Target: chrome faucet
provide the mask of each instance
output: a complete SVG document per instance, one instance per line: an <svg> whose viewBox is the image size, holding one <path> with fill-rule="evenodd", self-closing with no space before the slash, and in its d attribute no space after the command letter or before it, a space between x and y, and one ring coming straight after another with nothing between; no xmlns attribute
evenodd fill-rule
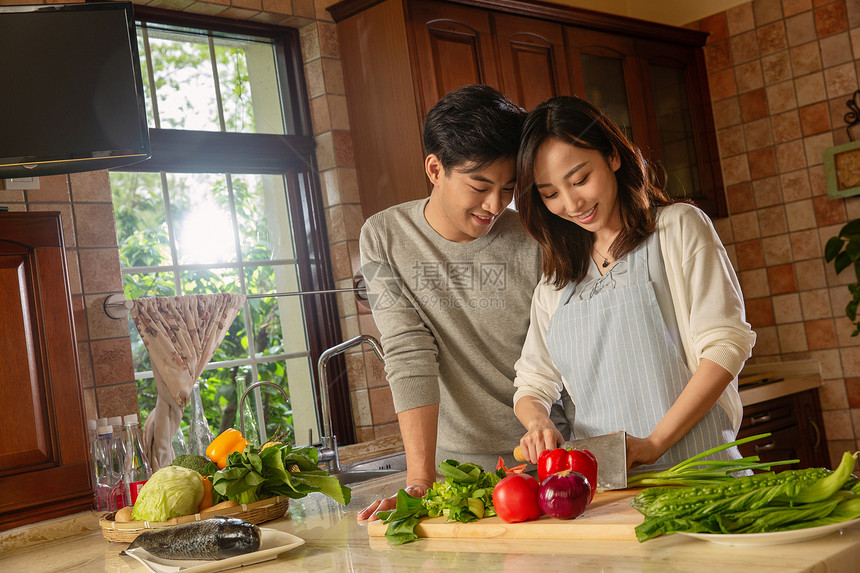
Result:
<svg viewBox="0 0 860 573"><path fill-rule="evenodd" d="M362 334L326 350L320 355L317 368L318 374L319 397L321 404L323 434L321 438L321 445L319 449L319 461L328 463L328 473L335 473L340 470L337 440L333 433L330 407L328 399L328 381L326 373L326 366L329 359L363 343L369 344L380 361L384 361L382 349L378 340L372 336Z"/></svg>

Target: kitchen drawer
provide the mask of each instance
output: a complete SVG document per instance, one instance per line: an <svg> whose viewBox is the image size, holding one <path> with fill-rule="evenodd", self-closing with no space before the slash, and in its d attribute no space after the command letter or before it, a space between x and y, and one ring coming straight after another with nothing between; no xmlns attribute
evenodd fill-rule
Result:
<svg viewBox="0 0 860 573"><path fill-rule="evenodd" d="M799 445L803 442L799 427L795 424L771 431L771 436L739 446L739 450L743 456L749 456L758 455L761 461L768 462L773 462L790 459L800 459ZM790 465L778 466L773 469L779 471L786 469L798 469L803 466L797 463ZM757 429L746 435L754 435L760 433ZM738 438L746 436L739 432Z"/></svg>
<svg viewBox="0 0 860 573"><path fill-rule="evenodd" d="M738 439L769 432L771 436L740 446L739 449L744 456L758 455L762 461L780 461L790 459L799 459L800 463L789 466L775 466L774 471L812 467L830 467L817 390L813 389L784 396L745 407L738 435Z"/></svg>
<svg viewBox="0 0 860 573"><path fill-rule="evenodd" d="M744 409L740 431L751 430L748 435L752 435L759 433L761 428L777 426L794 423L796 419L796 415L794 411L790 400L784 399L777 399L758 404ZM766 429L761 431L771 431Z"/></svg>

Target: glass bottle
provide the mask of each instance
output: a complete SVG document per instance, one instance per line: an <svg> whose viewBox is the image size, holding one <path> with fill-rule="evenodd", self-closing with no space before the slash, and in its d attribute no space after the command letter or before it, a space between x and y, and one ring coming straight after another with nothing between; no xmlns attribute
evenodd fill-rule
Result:
<svg viewBox="0 0 860 573"><path fill-rule="evenodd" d="M125 441L125 461L123 471L123 478L126 497L132 506L135 502L140 490L152 474L150 465L146 454L143 448L137 414L131 414L124 417L124 423L126 436Z"/></svg>
<svg viewBox="0 0 860 573"><path fill-rule="evenodd" d="M188 453L192 454L205 455L206 448L213 441L214 437L210 428L203 409L202 398L200 393L199 382L195 382L191 394L189 403L190 417L188 433Z"/></svg>
<svg viewBox="0 0 860 573"><path fill-rule="evenodd" d="M113 431L110 425L98 426L97 452L95 457L96 485L94 497L94 506L97 511L113 511L117 509L114 490L119 480L113 467L112 458L114 452L113 443Z"/></svg>

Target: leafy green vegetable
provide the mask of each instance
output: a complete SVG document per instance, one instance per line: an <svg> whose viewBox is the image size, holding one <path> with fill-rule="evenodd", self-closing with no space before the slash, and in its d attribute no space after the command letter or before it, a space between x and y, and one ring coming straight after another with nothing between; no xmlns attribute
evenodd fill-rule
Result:
<svg viewBox="0 0 860 573"><path fill-rule="evenodd" d="M492 500L492 493L495 486L504 476L504 470L497 470L493 472L484 472L482 467L472 463L461 463L454 460L445 460L440 465L439 470L445 477L444 481L434 483L422 499L409 495L404 489L398 492L395 510L378 512L377 516L387 524L386 536L391 543L397 545L417 540L418 536L414 532L415 527L423 517L447 516L448 521L471 522L482 518L496 515Z"/></svg>
<svg viewBox="0 0 860 573"><path fill-rule="evenodd" d="M679 532L736 533L755 533L788 530L840 522L860 517L860 497L853 490L857 487L850 475L859 454L845 452L839 466L835 471L819 468L783 471L778 474L771 472L736 478L723 483L689 487L663 487L647 489L639 493L631 502L632 506L645 516L644 522L635 529L640 542L661 535Z"/></svg>
<svg viewBox="0 0 860 573"><path fill-rule="evenodd" d="M248 503L275 496L283 496L296 499L301 498L312 492L320 492L345 506L350 501L350 489L340 484L336 477L331 475L318 467L318 451L312 447L303 447L295 448L289 445L270 446L259 452L247 446L244 452L234 452L228 456L225 468L214 473L213 480L213 501L217 503L226 499L242 503Z"/></svg>
<svg viewBox="0 0 860 573"><path fill-rule="evenodd" d="M202 475L212 475L217 469L210 473L207 473L206 469L209 463L211 463L209 459L204 456L196 454L185 454L176 457L170 465L188 468L198 472Z"/></svg>
<svg viewBox="0 0 860 573"><path fill-rule="evenodd" d="M200 473L187 468L171 465L160 469L153 473L141 489L132 510L132 519L136 521L165 521L174 517L195 514L203 496L203 486Z"/></svg>

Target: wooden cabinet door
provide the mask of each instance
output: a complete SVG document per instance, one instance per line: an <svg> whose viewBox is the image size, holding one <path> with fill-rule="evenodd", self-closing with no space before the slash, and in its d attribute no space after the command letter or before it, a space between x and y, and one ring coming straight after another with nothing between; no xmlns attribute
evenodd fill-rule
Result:
<svg viewBox="0 0 860 573"><path fill-rule="evenodd" d="M569 63L575 93L603 110L626 134L642 151L646 158L650 159L655 144L648 122L648 115L642 95L640 68L632 38L589 30L567 27L565 31L569 48Z"/></svg>
<svg viewBox="0 0 860 573"><path fill-rule="evenodd" d="M659 143L655 148L653 160L660 166L665 178L665 187L672 196L691 199L711 216L727 216L715 130L711 109L707 80L703 75L705 68L702 51L690 47L637 39L635 48L640 61L642 81L642 96L648 110L649 128Z"/></svg>
<svg viewBox="0 0 860 573"><path fill-rule="evenodd" d="M539 20L502 14L497 14L494 19L504 93L516 103L528 111L552 96L571 94L565 51L563 26Z"/></svg>
<svg viewBox="0 0 860 573"><path fill-rule="evenodd" d="M89 509L92 502L88 463L88 443L79 381L76 348L61 226L59 213L0 213L0 346L0 422L3 438L0 442L0 531L40 520Z"/></svg>
<svg viewBox="0 0 860 573"><path fill-rule="evenodd" d="M489 12L455 5L423 1L409 3L411 25L414 36L417 64L417 79L421 86L423 118L441 97L454 89L470 84L484 84L500 89Z"/></svg>

